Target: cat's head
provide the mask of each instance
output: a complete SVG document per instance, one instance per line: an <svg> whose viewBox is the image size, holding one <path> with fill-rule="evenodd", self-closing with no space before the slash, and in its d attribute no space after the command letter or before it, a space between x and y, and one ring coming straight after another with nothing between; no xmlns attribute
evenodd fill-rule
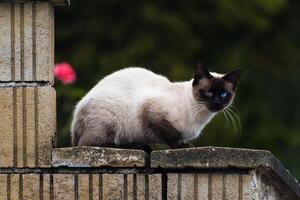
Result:
<svg viewBox="0 0 300 200"><path fill-rule="evenodd" d="M195 98L199 103L204 104L209 110L213 112L217 112L225 108L231 104L235 96L237 83L241 74L241 70L235 70L227 74L222 75L215 73L210 73L205 67L200 64L197 64L193 81L193 94Z"/></svg>

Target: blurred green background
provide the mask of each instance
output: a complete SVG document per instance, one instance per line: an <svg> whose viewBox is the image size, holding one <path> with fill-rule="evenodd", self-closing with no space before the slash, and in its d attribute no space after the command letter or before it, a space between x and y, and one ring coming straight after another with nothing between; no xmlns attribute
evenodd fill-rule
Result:
<svg viewBox="0 0 300 200"><path fill-rule="evenodd" d="M77 101L94 85L103 77L118 69L130 66L142 66L164 75L174 81L190 79L193 75L194 65L199 59L212 71L224 73L237 68L242 68L243 72L239 85L237 96L234 104L239 114L241 122L241 132L236 132L231 124L230 128L225 127L224 116L220 113L205 129L201 137L194 142L197 146L209 145L266 149L271 150L296 177L300 179L300 53L300 0L250 0L246 1L234 0L221 1L217 0L191 0L187 1L177 0L128 1L118 0L102 0L78 1L72 0L70 8L57 8L56 13L56 62L68 62L76 69L78 81L72 85L62 85L56 80L58 111L58 146L70 146L70 135L69 130L73 108Z"/></svg>

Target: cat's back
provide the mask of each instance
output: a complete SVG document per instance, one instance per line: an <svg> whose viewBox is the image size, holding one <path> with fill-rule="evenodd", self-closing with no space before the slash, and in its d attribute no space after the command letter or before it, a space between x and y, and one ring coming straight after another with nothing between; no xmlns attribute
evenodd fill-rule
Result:
<svg viewBox="0 0 300 200"><path fill-rule="evenodd" d="M136 93L147 88L154 88L164 86L170 84L170 81L165 77L154 73L149 70L143 68L135 67L129 67L131 68L126 68L115 72L105 77L100 81L98 83L89 93L98 93L98 94L109 91L109 93L120 94L125 94Z"/></svg>
<svg viewBox="0 0 300 200"><path fill-rule="evenodd" d="M133 85L137 85L134 83L138 83L144 85L158 83L168 83L169 81L166 77L156 74L151 71L144 68L134 67L130 67L115 72L110 75L107 76L98 83L102 84L115 82L113 83L122 83L120 84L126 83L128 84L133 83Z"/></svg>

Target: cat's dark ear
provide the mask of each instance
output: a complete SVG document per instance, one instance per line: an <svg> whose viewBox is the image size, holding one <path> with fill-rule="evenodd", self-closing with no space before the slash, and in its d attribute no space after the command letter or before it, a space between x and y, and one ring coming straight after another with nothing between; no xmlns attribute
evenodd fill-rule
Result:
<svg viewBox="0 0 300 200"><path fill-rule="evenodd" d="M196 65L194 78L193 82L193 86L197 85L199 81L200 80L204 78L208 78L208 79L212 78L212 77L207 68L202 65L201 63L197 63Z"/></svg>
<svg viewBox="0 0 300 200"><path fill-rule="evenodd" d="M241 74L241 70L240 69L236 69L238 70L235 70L225 75L223 78L225 81L232 83L235 85L236 85L239 79Z"/></svg>

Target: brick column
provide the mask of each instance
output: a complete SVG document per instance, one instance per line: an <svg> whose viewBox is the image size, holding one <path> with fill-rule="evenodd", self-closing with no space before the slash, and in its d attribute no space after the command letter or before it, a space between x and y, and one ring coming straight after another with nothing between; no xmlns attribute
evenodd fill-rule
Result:
<svg viewBox="0 0 300 200"><path fill-rule="evenodd" d="M56 95L53 87L54 43L54 5L68 5L67 0L33 1L28 1L9 0L0 2L0 167L45 167L50 166L51 160L51 150L53 146L56 130Z"/></svg>

